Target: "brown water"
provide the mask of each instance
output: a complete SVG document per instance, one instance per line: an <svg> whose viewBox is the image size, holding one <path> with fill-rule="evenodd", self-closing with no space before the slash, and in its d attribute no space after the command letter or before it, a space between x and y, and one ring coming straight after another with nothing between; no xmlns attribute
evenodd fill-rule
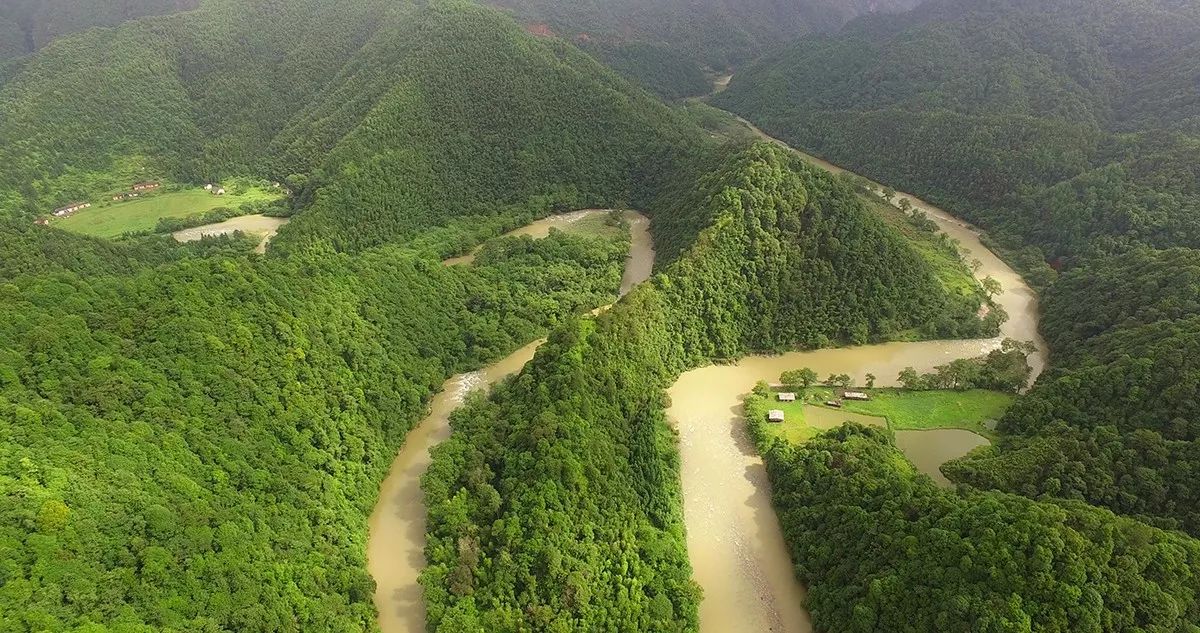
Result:
<svg viewBox="0 0 1200 633"><path fill-rule="evenodd" d="M535 341L483 370L453 377L443 385L443 391L434 397L428 416L409 432L381 487L379 500L370 519L367 549L368 570L376 582L375 602L381 630L385 632L424 631L426 613L422 590L416 579L425 565L424 551L426 528L426 513L419 481L431 462L430 450L450 436L449 417L472 389L486 388L502 378L521 369L543 341Z"/></svg>
<svg viewBox="0 0 1200 633"><path fill-rule="evenodd" d="M679 430L688 550L695 578L705 591L699 614L702 632L759 631L812 632L811 621L803 608L804 590L796 578L770 498L770 487L765 469L747 435L740 414L740 399L759 379L774 383L783 371L808 366L822 376L846 372L862 385L868 372L877 375L877 386L894 386L900 369L910 366L924 372L958 358L976 357L998 347L1003 337L1035 341L1038 351L1030 357L1034 378L1046 365L1046 346L1037 332L1037 297L1013 270L982 245L976 229L911 195L899 193L892 204L904 197L923 210L980 263L978 277L990 275L1002 283L1004 291L996 300L1011 316L998 339L899 343L745 358L732 365L703 367L686 373L668 390L673 404L667 413ZM954 433L940 433L906 438L907 454L926 472L938 479L937 467L948 458L962 455L973 440ZM846 171L825 161L807 157L815 164L835 172ZM752 127L759 135L787 147Z"/></svg>
<svg viewBox="0 0 1200 633"><path fill-rule="evenodd" d="M933 429L929 430L905 430L896 432L896 444L916 467L927 474L940 485L947 487L953 485L940 471L940 466L948 461L961 457L977 447L989 444L987 439L971 431L960 429Z"/></svg>
<svg viewBox="0 0 1200 633"><path fill-rule="evenodd" d="M426 611L422 590L417 580L425 565L426 513L419 481L431 462L430 450L450 435L449 416L472 390L486 388L504 377L521 369L543 341L536 341L482 370L453 377L444 384L443 389L432 401L429 414L408 435L381 487L379 499L368 524L367 562L369 572L376 582L375 603L382 633L414 632L424 631ZM649 276L653 267L654 257L647 218L630 210L626 215L631 227L631 247L620 291L622 295ZM552 227L573 223L589 215L608 211L591 210L540 220L511 234L545 237Z"/></svg>
<svg viewBox="0 0 1200 633"><path fill-rule="evenodd" d="M195 241L207 236L215 236L229 234L240 231L249 235L258 235L261 239L260 243L256 249L256 253L265 253L268 244L282 226L290 222L288 218L271 217L260 215L248 215L237 217L218 223L181 230L171 234L179 242Z"/></svg>

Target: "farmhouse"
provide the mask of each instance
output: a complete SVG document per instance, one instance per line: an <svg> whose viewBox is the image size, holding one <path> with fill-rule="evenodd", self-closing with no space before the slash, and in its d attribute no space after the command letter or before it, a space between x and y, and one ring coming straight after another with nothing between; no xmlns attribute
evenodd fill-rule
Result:
<svg viewBox="0 0 1200 633"><path fill-rule="evenodd" d="M113 196L112 199L114 201L121 201L133 198L139 197L141 194L134 192L123 192Z"/></svg>
<svg viewBox="0 0 1200 633"><path fill-rule="evenodd" d="M34 220L35 225L44 226L48 226L49 222L47 218L41 217L43 218L38 218Z"/></svg>
<svg viewBox="0 0 1200 633"><path fill-rule="evenodd" d="M216 195L221 196L221 195L225 195L226 191L224 188L217 188L212 192Z"/></svg>
<svg viewBox="0 0 1200 633"><path fill-rule="evenodd" d="M843 393L843 398L847 400L864 401L869 401L870 397L867 393L851 391L847 391Z"/></svg>
<svg viewBox="0 0 1200 633"><path fill-rule="evenodd" d="M156 189L160 187L160 183L152 181L144 181L142 182L134 183L131 187L132 190L136 192Z"/></svg>
<svg viewBox="0 0 1200 633"><path fill-rule="evenodd" d="M205 190L210 192L213 190L214 186L213 184L206 184L204 187Z"/></svg>
<svg viewBox="0 0 1200 633"><path fill-rule="evenodd" d="M785 413L781 410L770 410L768 413L768 421L772 423L780 423L784 422L785 418Z"/></svg>
<svg viewBox="0 0 1200 633"><path fill-rule="evenodd" d="M777 394L778 401L783 402L795 402L797 398L796 393L788 392L782 392Z"/></svg>
<svg viewBox="0 0 1200 633"><path fill-rule="evenodd" d="M835 408L842 408L842 400L831 400L824 403L827 406Z"/></svg>
<svg viewBox="0 0 1200 633"><path fill-rule="evenodd" d="M80 210L88 208L92 206L89 202L74 202L54 210L52 214L56 217L66 217Z"/></svg>

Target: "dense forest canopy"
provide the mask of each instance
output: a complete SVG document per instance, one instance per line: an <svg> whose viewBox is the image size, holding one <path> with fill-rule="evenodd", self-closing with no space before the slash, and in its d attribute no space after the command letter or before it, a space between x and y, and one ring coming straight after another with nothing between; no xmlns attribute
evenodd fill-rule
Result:
<svg viewBox="0 0 1200 633"><path fill-rule="evenodd" d="M711 73L724 73L801 34L834 30L854 17L869 13L892 13L916 7L918 0L756 0L736 2L725 0L594 0L563 2L552 0L489 0L490 4L507 9L533 31L570 40L626 76L669 98L707 94L711 88Z"/></svg>
<svg viewBox="0 0 1200 633"><path fill-rule="evenodd" d="M0 468L1 619L9 630L238 631L362 630L374 627L373 586L362 559L366 520L387 465L433 393L448 376L501 356L576 315L613 299L627 250L625 240L554 233L547 240L503 240L488 247L475 266L443 266L438 259L551 210L646 197L660 179L707 161L707 138L686 120L563 43L535 39L495 11L464 3L296 2L273 5L225 0L199 9L63 38L21 62L0 91L0 197L7 211L0 227L0 449L7 457ZM32 224L32 218L63 197L87 197L147 176L195 183L229 174L275 175L296 189L297 220L266 257L252 256L252 240L232 236L181 246L162 236L103 241Z"/></svg>
<svg viewBox="0 0 1200 633"><path fill-rule="evenodd" d="M1095 579L1078 599L1095 601L1099 622L1069 612L1074 602L1022 595L1030 620L1008 618L1001 626L1045 630L1193 630L1196 622L1194 542L1199 533L1200 379L1196 366L1199 304L1200 191L1196 45L1200 38L1200 5L1190 1L933 1L895 19L862 18L833 35L800 39L740 73L718 101L800 146L963 211L986 228L1044 290L1042 330L1052 349L1052 366L1002 417L999 443L944 466L944 474L963 485L956 494L930 490L904 469L884 468L895 449L873 431L846 429L802 448L767 447L777 502L803 577L812 581L813 616L836 630L898 628L942 613L936 628L953 628L960 617L935 603L920 607L888 600L889 587L929 586L943 605L959 604L935 585L941 563L925 559L908 579L903 571L920 548L893 559L887 549L857 550L872 534L892 542L928 543L916 524L884 526L893 508L862 503L867 480L890 491L879 499L905 499L910 517L962 507L989 500L992 525L1022 523L1014 517L1059 517L1041 527L1093 543L1121 558L1089 557L1087 576L1133 580L1127 589ZM871 604L852 614L823 598L853 592L880 560L894 568L872 582ZM1129 596L1148 591L1165 600L1156 613L1126 611ZM835 559L814 530L841 529L846 540ZM826 517L838 508L853 509L854 525L832 525ZM963 574L977 562L974 556L945 564L943 573ZM1158 576L1157 552L1169 552L1172 581ZM1021 551L1030 531L996 551ZM1124 515L1116 520L1084 503ZM948 526L928 526L944 537ZM1005 613L999 600L989 615Z"/></svg>
<svg viewBox="0 0 1200 633"><path fill-rule="evenodd" d="M698 211L705 224L675 261L599 318L572 322L557 330L526 369L487 398L478 398L454 415L452 439L439 447L423 483L429 510L429 566L422 577L434 630L695 630L698 597L684 549L677 451L665 418L665 389L684 368L753 351L884 340L928 323L947 322L952 331L922 330L927 336L978 335L977 296L972 305L944 290L914 248L867 210L853 187L773 145L757 143L690 185L687 196L663 195L649 209L655 219ZM874 301L856 301L870 291Z"/></svg>
<svg viewBox="0 0 1200 633"><path fill-rule="evenodd" d="M1140 243L1158 246L1200 246L1196 160L1200 139L1196 57L1186 55L1200 39L1200 8L1196 3L1155 0L1149 2L1060 0L1046 2L937 0L896 18L862 18L833 36L803 38L740 72L717 102L751 118L768 131L888 183L949 203L1015 245L1036 244L1048 259L1118 252Z"/></svg>
<svg viewBox="0 0 1200 633"><path fill-rule="evenodd" d="M1056 368L1006 414L999 427L1006 435L1000 449L969 457L947 467L958 479L977 486L1010 490L1033 496L1047 494L1083 500L1200 537L1200 492L1194 482L1200 467L1200 315L1200 253L1186 248L1167 251L1142 250L1067 273L1055 286L1045 305L1044 332L1059 354Z"/></svg>
<svg viewBox="0 0 1200 633"><path fill-rule="evenodd" d="M713 73L740 66L730 90L716 100L790 141L961 210L985 226L1041 286L1053 365L1003 416L998 443L944 467L960 488L944 491L916 472L882 431L846 425L798 447L757 437L798 574L811 587L809 609L821 630L1196 631L1200 582L1200 369L1200 170L1200 7L1176 0L932 0L905 14L865 16L826 34L856 15L907 9L916 2L841 0L566 3L499 1L505 12L459 0L28 1L0 5L0 455L0 629L16 631L361 631L377 626L363 554L367 519L388 464L442 382L549 332L548 341L521 374L461 408L424 481L430 535L423 583L432 630L697 630L699 596L685 552L676 439L665 419L665 388L683 369L757 352L918 338L994 336L998 317L979 319L983 288L947 289L927 256L864 203L851 179L832 177L773 144L722 146L693 122L715 112L669 107L622 74L669 98L706 92ZM289 189L292 220L263 257L243 235L178 245L164 235L95 240L31 223L51 209L151 178L190 186L231 177L273 178ZM584 316L614 298L628 246L621 237L561 234L491 241L473 266L445 266L439 260L552 211L594 206L641 207L652 217L659 273L605 313Z"/></svg>
<svg viewBox="0 0 1200 633"><path fill-rule="evenodd" d="M1156 528L1078 502L1042 501L1005 493L944 490L913 468L885 431L850 423L797 447L779 439L767 444L761 435L775 504L800 577L810 584L809 606L818 630L868 633L874 631L1039 631L1069 633L1142 630L1191 631L1199 617L1200 541ZM768 400L760 396L746 405L763 414ZM762 414L751 418L762 425Z"/></svg>
<svg viewBox="0 0 1200 633"><path fill-rule="evenodd" d="M158 15L192 9L199 5L200 0L8 0L0 6L0 61L34 52L44 47L55 38L98 26L112 26L143 16Z"/></svg>
<svg viewBox="0 0 1200 633"><path fill-rule="evenodd" d="M151 176L198 184L238 175L269 177L290 185L300 204L317 203L280 236L281 248L319 236L340 249L356 249L414 235L413 230L463 216L527 217L555 209L635 203L651 181L664 175L699 136L696 129L577 50L559 41L534 39L495 11L464 3L436 3L423 7L370 0L335 5L319 0L288 2L275 9L230 0L198 10L73 37L70 46L53 46L31 60L0 91L0 206L26 218Z"/></svg>

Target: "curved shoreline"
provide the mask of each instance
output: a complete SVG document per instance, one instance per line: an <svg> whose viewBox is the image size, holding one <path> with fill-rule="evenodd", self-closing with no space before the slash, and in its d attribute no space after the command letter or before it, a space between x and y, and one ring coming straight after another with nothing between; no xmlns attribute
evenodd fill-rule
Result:
<svg viewBox="0 0 1200 633"><path fill-rule="evenodd" d="M385 633L425 631L426 609L422 589L418 582L419 573L425 568L426 512L420 481L431 462L430 450L450 436L449 417L462 403L469 392L490 386L505 377L521 370L544 341L540 340L528 344L505 358L482 369L450 378L431 402L429 414L409 431L382 484L378 501L369 520L366 554L368 571L377 583L374 598L380 630ZM622 296L637 284L649 278L655 256L649 230L650 220L638 212L625 211L625 219L629 222L631 244L619 292ZM542 219L509 234L545 237L549 229L609 210L591 209ZM468 264L472 261L465 256L444 261L445 265Z"/></svg>
<svg viewBox="0 0 1200 633"><path fill-rule="evenodd" d="M995 300L1010 314L998 337L990 339L896 343L742 358L736 364L704 367L684 373L668 391L672 404L666 413L679 432L682 484L688 551L694 578L705 592L700 607L700 631L710 633L745 630L808 633L814 630L804 605L805 589L797 579L771 499L771 487L765 468L746 432L741 413L741 397L759 380L774 382L783 371L808 366L820 374L847 373L861 385L867 373L877 374L879 387L895 385L898 372L909 365L924 373L957 358L976 357L998 347L1005 337L1034 341L1037 351L1030 356L1031 381L1047 366L1047 346L1038 332L1038 298L1015 271L981 243L979 230L908 193L897 192L893 205L905 197L938 224L939 229L958 241L965 253L981 262L976 278L989 275L1001 282L1003 291ZM792 148L737 117L761 138L792 150L814 164L834 173L848 173L845 169Z"/></svg>

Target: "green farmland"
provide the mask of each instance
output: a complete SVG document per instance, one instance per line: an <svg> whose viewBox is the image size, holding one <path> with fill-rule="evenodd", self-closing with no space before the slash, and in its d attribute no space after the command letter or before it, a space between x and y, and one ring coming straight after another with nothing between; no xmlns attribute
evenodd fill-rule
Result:
<svg viewBox="0 0 1200 633"><path fill-rule="evenodd" d="M248 202L271 201L281 197L277 192L255 187L248 187L242 194L217 196L199 188L173 192L151 193L137 199L120 202L97 204L70 217L51 220L54 226L79 233L101 237L116 237L128 232L153 230L160 218L174 218L200 214L218 207L236 208Z"/></svg>

